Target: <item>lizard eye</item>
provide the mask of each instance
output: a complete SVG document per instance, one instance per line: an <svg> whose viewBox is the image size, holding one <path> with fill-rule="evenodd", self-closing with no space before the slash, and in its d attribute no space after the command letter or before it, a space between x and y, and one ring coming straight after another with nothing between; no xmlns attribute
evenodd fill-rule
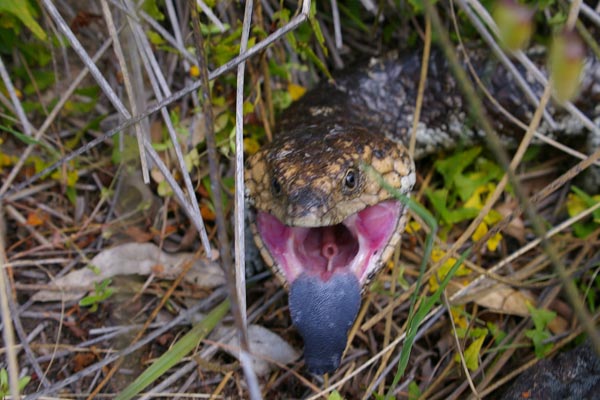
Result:
<svg viewBox="0 0 600 400"><path fill-rule="evenodd" d="M274 195L280 195L282 190L281 186L277 179L274 176L271 181L271 188Z"/></svg>
<svg viewBox="0 0 600 400"><path fill-rule="evenodd" d="M357 188L359 179L359 175L357 170L353 168L349 168L351 169L348 169L344 177L343 182L344 188L350 191L351 191Z"/></svg>

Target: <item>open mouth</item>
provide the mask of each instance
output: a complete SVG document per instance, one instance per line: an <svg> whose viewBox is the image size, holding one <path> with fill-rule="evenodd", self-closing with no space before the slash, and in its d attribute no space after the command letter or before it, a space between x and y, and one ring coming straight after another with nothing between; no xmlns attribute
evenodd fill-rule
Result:
<svg viewBox="0 0 600 400"><path fill-rule="evenodd" d="M256 219L257 229L264 243L290 285L302 273L317 277L323 281L329 280L334 273L349 272L356 276L357 280L362 284L377 266L380 256L397 227L402 210L401 202L394 200L387 200L376 205L368 207L359 212L348 217L341 224L319 227L296 227L286 226L275 217L265 212L258 212Z"/></svg>

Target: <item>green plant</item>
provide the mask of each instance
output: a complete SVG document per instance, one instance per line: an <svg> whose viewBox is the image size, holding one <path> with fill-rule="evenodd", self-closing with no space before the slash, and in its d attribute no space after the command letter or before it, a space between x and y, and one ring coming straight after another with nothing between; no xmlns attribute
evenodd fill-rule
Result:
<svg viewBox="0 0 600 400"><path fill-rule="evenodd" d="M426 194L428 199L445 229L450 229L454 224L475 218L480 212L488 198L494 191L503 174L503 170L494 162L482 156L482 147L475 147L467 150L459 150L449 157L435 162L435 170L443 176L444 187L439 189L427 189ZM488 229L502 219L500 214L495 210L491 210L486 216L472 236L472 240L478 240L486 234ZM495 251L502 236L498 234L487 241L487 246L490 251Z"/></svg>
<svg viewBox="0 0 600 400"><path fill-rule="evenodd" d="M8 377L8 371L3 367L0 371L0 399L3 399L10 394L9 382ZM24 376L19 379L18 384L18 389L21 393L26 386L30 382L31 378L30 376Z"/></svg>
<svg viewBox="0 0 600 400"><path fill-rule="evenodd" d="M525 334L532 342L534 346L536 357L543 358L552 348L552 343L543 343L552 335L548 329L548 325L556 316L555 312L543 309L538 309L530 304L527 304L528 309L531 314L531 317L534 323L534 329L527 330Z"/></svg>
<svg viewBox="0 0 600 400"><path fill-rule="evenodd" d="M45 32L36 20L38 16L38 10L32 5L35 3L27 0L18 1L10 0L0 0L0 21L3 27L7 27L10 28L18 34L20 30L19 22L24 25L40 40L46 40L47 36Z"/></svg>
<svg viewBox="0 0 600 400"><path fill-rule="evenodd" d="M107 299L114 293L114 289L108 286L112 283L112 279L106 279L102 281L94 284L95 287L94 292L85 297L81 299L79 305L85 307L90 307L90 312L96 312L99 304L103 301Z"/></svg>
<svg viewBox="0 0 600 400"><path fill-rule="evenodd" d="M115 400L129 400L135 396L152 383L159 379L163 374L180 361L196 347L214 328L222 319L229 310L230 306L230 302L226 299L212 310L203 320L194 325L190 331L182 337L165 353L159 358L120 393Z"/></svg>
<svg viewBox="0 0 600 400"><path fill-rule="evenodd" d="M591 196L582 190L575 186L572 186L572 193L569 193L566 204L568 213L570 217L574 217L587 209L596 205L600 200L600 195ZM600 226L600 209L593 211L591 221L589 217L584 220L577 222L573 225L573 232L576 237L583 239L587 238L591 234Z"/></svg>

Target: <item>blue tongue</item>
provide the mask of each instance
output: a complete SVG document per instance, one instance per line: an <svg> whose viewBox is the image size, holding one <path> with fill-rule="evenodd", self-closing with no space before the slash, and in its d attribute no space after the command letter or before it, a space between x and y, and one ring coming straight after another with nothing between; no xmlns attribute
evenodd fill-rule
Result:
<svg viewBox="0 0 600 400"><path fill-rule="evenodd" d="M326 282L313 275L301 274L291 285L289 297L289 307L293 323L303 337L305 346L304 356L306 365L309 371L316 374L322 374L336 370L339 365L347 340L347 334L357 315L361 299L359 282L352 273L336 273Z"/></svg>

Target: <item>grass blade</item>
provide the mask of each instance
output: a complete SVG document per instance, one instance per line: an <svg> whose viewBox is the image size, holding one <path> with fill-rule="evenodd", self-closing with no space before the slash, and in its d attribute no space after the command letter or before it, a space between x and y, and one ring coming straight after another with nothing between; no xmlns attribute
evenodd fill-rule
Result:
<svg viewBox="0 0 600 400"><path fill-rule="evenodd" d="M145 388L154 382L164 373L176 364L196 347L198 343L206 337L229 310L230 304L228 298L215 308L200 322L193 326L191 330L185 335L166 353L158 359L118 395L115 400L129 400L138 394Z"/></svg>

